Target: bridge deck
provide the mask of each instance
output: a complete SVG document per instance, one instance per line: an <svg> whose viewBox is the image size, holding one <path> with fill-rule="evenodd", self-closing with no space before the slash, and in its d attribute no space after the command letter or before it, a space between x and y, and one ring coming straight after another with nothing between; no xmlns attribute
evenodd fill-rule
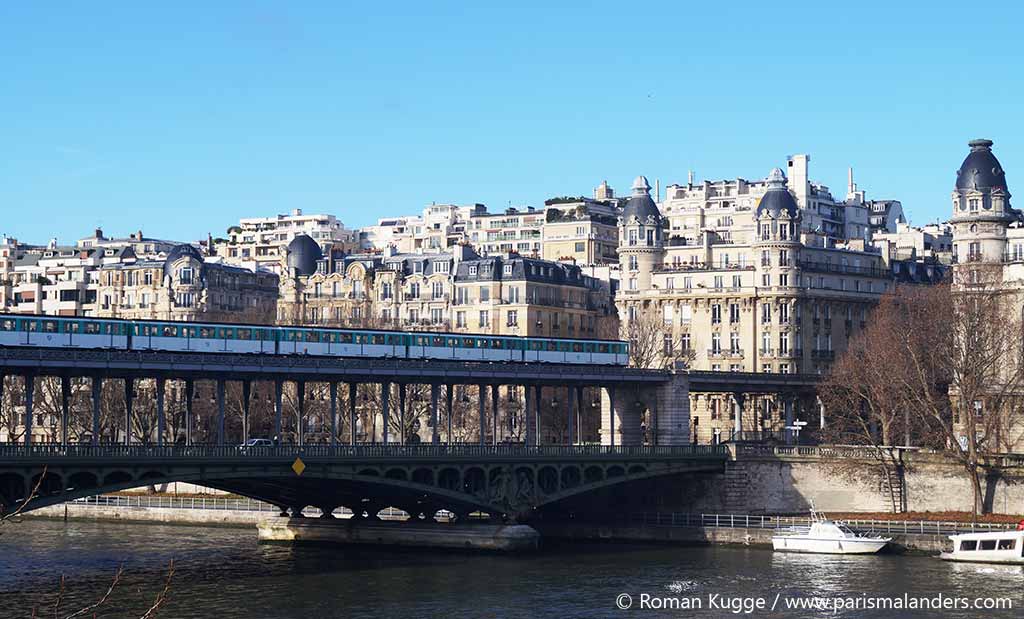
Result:
<svg viewBox="0 0 1024 619"><path fill-rule="evenodd" d="M483 445L469 444L439 445L323 445L256 447L200 445L196 446L90 445L0 445L0 467L89 463L121 465L127 464L170 463L235 462L242 463L294 461L298 457L305 462L373 462L501 462L535 461L555 462L636 459L651 461L704 460L721 461L730 457L727 445L615 446L590 445L568 446Z"/></svg>
<svg viewBox="0 0 1024 619"><path fill-rule="evenodd" d="M540 384L555 385L578 384L597 385L623 383L642 385L663 383L670 379L670 372L603 365L428 360L414 359L341 358L286 355L187 353L141 351L32 349L28 348L0 348L0 370L9 373L33 372L59 375L149 378L160 376L178 378L245 380L288 380L358 382L380 382L384 380L421 383L496 384Z"/></svg>

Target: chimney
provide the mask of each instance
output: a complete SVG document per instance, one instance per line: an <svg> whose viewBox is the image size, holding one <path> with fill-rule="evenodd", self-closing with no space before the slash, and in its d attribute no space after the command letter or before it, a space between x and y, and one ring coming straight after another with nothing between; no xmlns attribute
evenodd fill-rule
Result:
<svg viewBox="0 0 1024 619"><path fill-rule="evenodd" d="M97 227L94 232L94 238L99 239L103 238L103 233L102 229Z"/></svg>
<svg viewBox="0 0 1024 619"><path fill-rule="evenodd" d="M141 229L139 229L136 233L136 238L138 241L142 241L143 239L143 233Z"/></svg>
<svg viewBox="0 0 1024 619"><path fill-rule="evenodd" d="M688 172L688 184L691 188L692 187L694 180L694 173L691 169Z"/></svg>

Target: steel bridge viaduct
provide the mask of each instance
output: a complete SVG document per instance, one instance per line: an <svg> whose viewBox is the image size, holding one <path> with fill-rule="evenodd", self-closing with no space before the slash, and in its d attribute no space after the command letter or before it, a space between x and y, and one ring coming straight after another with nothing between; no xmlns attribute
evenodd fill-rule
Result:
<svg viewBox="0 0 1024 619"><path fill-rule="evenodd" d="M370 517L388 505L428 517L442 508L463 516L478 510L503 519L528 520L544 510L590 505L595 494L612 490L625 498L631 488L650 488L646 482L721 471L729 455L724 446L690 444L689 392L731 392L739 403L745 393L775 393L789 399L813 393L817 376L648 370L609 366L469 362L88 350L48 350L0 348L0 374L23 376L27 388L40 376L59 376L63 389L60 443L32 445L33 389L25 389L25 443L0 446L0 510L33 509L84 496L173 481L188 481L265 501L298 515L305 506L316 506L328 514L339 506ZM303 445L300 430L297 445L245 448L229 445L224 430L224 394L227 381L243 383L246 413L251 383L258 380L275 383L275 429L281 433L283 384L292 381L298 386L299 429L302 425L304 384L310 381L330 384L331 445ZM195 380L216 380L217 415L215 444L165 444L164 385L169 380L184 380L189 394ZM101 384L108 380L124 381L126 421L130 420L136 380L156 380L157 436L135 438L128 431L123 445L98 445ZM571 441L583 387L601 387L601 445L543 445L539 439L541 394L544 389L568 389L565 413ZM430 384L430 443L398 444L387 434L390 384L397 383L401 395L408 384ZM384 429L383 444L357 443L354 431L347 441L338 440L338 387L348 387L350 427L354 429L356 384L380 384ZM442 407L451 421L453 385L476 385L491 392L492 411L479 399L480 438L473 444L442 444L438 436ZM487 444L486 427L498 424L497 389L507 384L525 388L525 442L516 444ZM68 444L69 386L72 377L92 378L92 445ZM641 429L642 410L649 411L654 428L645 445ZM186 427L189 423L191 397L186 396ZM404 414L405 398L400 396L397 414Z"/></svg>

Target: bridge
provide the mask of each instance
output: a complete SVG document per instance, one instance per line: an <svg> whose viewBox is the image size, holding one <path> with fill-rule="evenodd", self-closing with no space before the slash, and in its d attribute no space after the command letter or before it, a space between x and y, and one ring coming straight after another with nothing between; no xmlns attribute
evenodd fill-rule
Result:
<svg viewBox="0 0 1024 619"><path fill-rule="evenodd" d="M568 437L579 439L576 427L585 387L601 388L601 442L607 446L642 444L641 423L647 411L655 443L668 445L690 443L689 396L690 392L722 392L734 394L736 429L741 430L742 400L748 392L782 395L786 402L813 394L819 377L810 375L641 369L602 365L313 357L289 355L260 355L69 349L0 348L0 373L24 378L24 442L31 443L35 379L42 376L60 376L62 407L60 441L67 445L70 381L74 376L92 379L92 442L99 444L100 394L104 380L124 381L124 443L165 443L165 387L168 380L184 381L186 442L192 443L192 397L196 380L215 381L217 411L215 444L224 445L233 442L224 430L225 383L235 380L243 385L243 417L248 417L252 382L274 382L275 436L282 436L282 387L289 382L296 386L298 403L297 440L302 443L306 383L329 383L330 389L331 444L338 444L338 387L348 386L349 444L355 444L356 389L361 384L379 385L383 436L381 442L390 443L388 419L394 408L391 385L398 385L398 415L406 414L405 389L410 384L430 385L430 411L431 443L439 443L440 406L443 399L450 424L454 385L475 385L481 394L489 390L492 410L488 414L483 397L478 398L479 444L486 443L489 424L492 442L497 442L499 387L516 385L525 389L525 444L538 446L542 390L565 390L564 409ZM133 436L131 419L138 381L154 381L157 423L151 436ZM793 415L787 404L786 421Z"/></svg>
<svg viewBox="0 0 1024 619"><path fill-rule="evenodd" d="M0 445L0 500L8 510L24 504L38 483L39 491L26 508L34 508L93 494L174 481L193 482L269 502L298 514L304 506L316 506L328 513L338 506L373 515L379 508L394 506L416 514L445 509L461 515L479 511L524 520L539 510L558 509L606 490L620 497L631 488L652 490L643 480L721 470L727 457L724 447L691 444L690 392L733 393L738 428L745 393L775 393L787 402L813 394L818 376L727 372L692 372L684 369L648 370L616 366L192 353L139 351L0 348L0 374L24 378L24 432L22 444ZM274 436L283 436L283 390L291 382L297 395L296 444L241 449L225 427L225 385L232 380L242 384L243 419L248 417L253 381L273 382ZM36 380L47 376L60 378L61 424L56 445L31 442ZM428 437L420 443L388 433L392 414L405 422L407 386L429 385ZM330 444L307 444L303 437L306 383L329 384ZM456 384L477 386L479 434L472 442L452 442L453 395ZM123 384L123 444L100 444L100 394L105 380ZM91 379L91 444L71 444L68 429L71 379ZM216 386L215 437L198 446L192 438L194 382L211 380ZM516 386L523 389L524 441L499 443L499 387ZM356 434L356 389L376 389L383 432L367 441ZM170 379L185 382L185 440L167 439L164 390ZM584 387L600 389L599 445L585 444L576 428L582 417ZM146 433L132 432L133 401L142 381L155 391L156 428ZM561 444L542 444L542 393L564 393L559 410L545 409L567 428ZM348 437L339 435L339 391L347 386ZM789 422L793 408L787 403L786 418ZM449 432L441 441L445 421Z"/></svg>
<svg viewBox="0 0 1024 619"><path fill-rule="evenodd" d="M560 510L591 493L624 488L639 481L722 471L730 453L724 445L645 446L405 445L278 446L268 447L174 446L0 445L0 509L28 511L78 498L147 485L186 481L275 504L285 513L300 514L305 506L319 507L326 515L341 506L370 519L385 507L397 507L415 516L431 517L442 509L464 518L474 512L484 512L496 519L528 521L548 509Z"/></svg>

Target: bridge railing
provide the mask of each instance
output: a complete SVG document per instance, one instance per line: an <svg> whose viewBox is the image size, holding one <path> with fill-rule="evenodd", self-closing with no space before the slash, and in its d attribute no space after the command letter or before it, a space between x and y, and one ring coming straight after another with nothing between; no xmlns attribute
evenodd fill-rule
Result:
<svg viewBox="0 0 1024 619"><path fill-rule="evenodd" d="M661 445L647 446L557 445L528 446L521 444L480 445L476 444L433 444L401 445L387 444L241 446L203 445L184 446L126 445L79 445L37 444L30 445L4 444L0 446L0 459L27 458L229 458L233 459L258 458L369 458L422 457L426 458L449 457L587 457L592 456L652 458L693 458L726 459L730 453L725 445Z"/></svg>
<svg viewBox="0 0 1024 619"><path fill-rule="evenodd" d="M746 528L779 530L786 529L809 529L813 520L805 516L781 516L738 514L714 514L675 512L638 512L625 515L621 520L628 524L663 526L719 528ZM943 535L974 532L1003 531L1014 528L1012 524L1002 523L977 523L967 522L858 519L836 520L845 524L855 531L864 533L887 534L922 534Z"/></svg>

